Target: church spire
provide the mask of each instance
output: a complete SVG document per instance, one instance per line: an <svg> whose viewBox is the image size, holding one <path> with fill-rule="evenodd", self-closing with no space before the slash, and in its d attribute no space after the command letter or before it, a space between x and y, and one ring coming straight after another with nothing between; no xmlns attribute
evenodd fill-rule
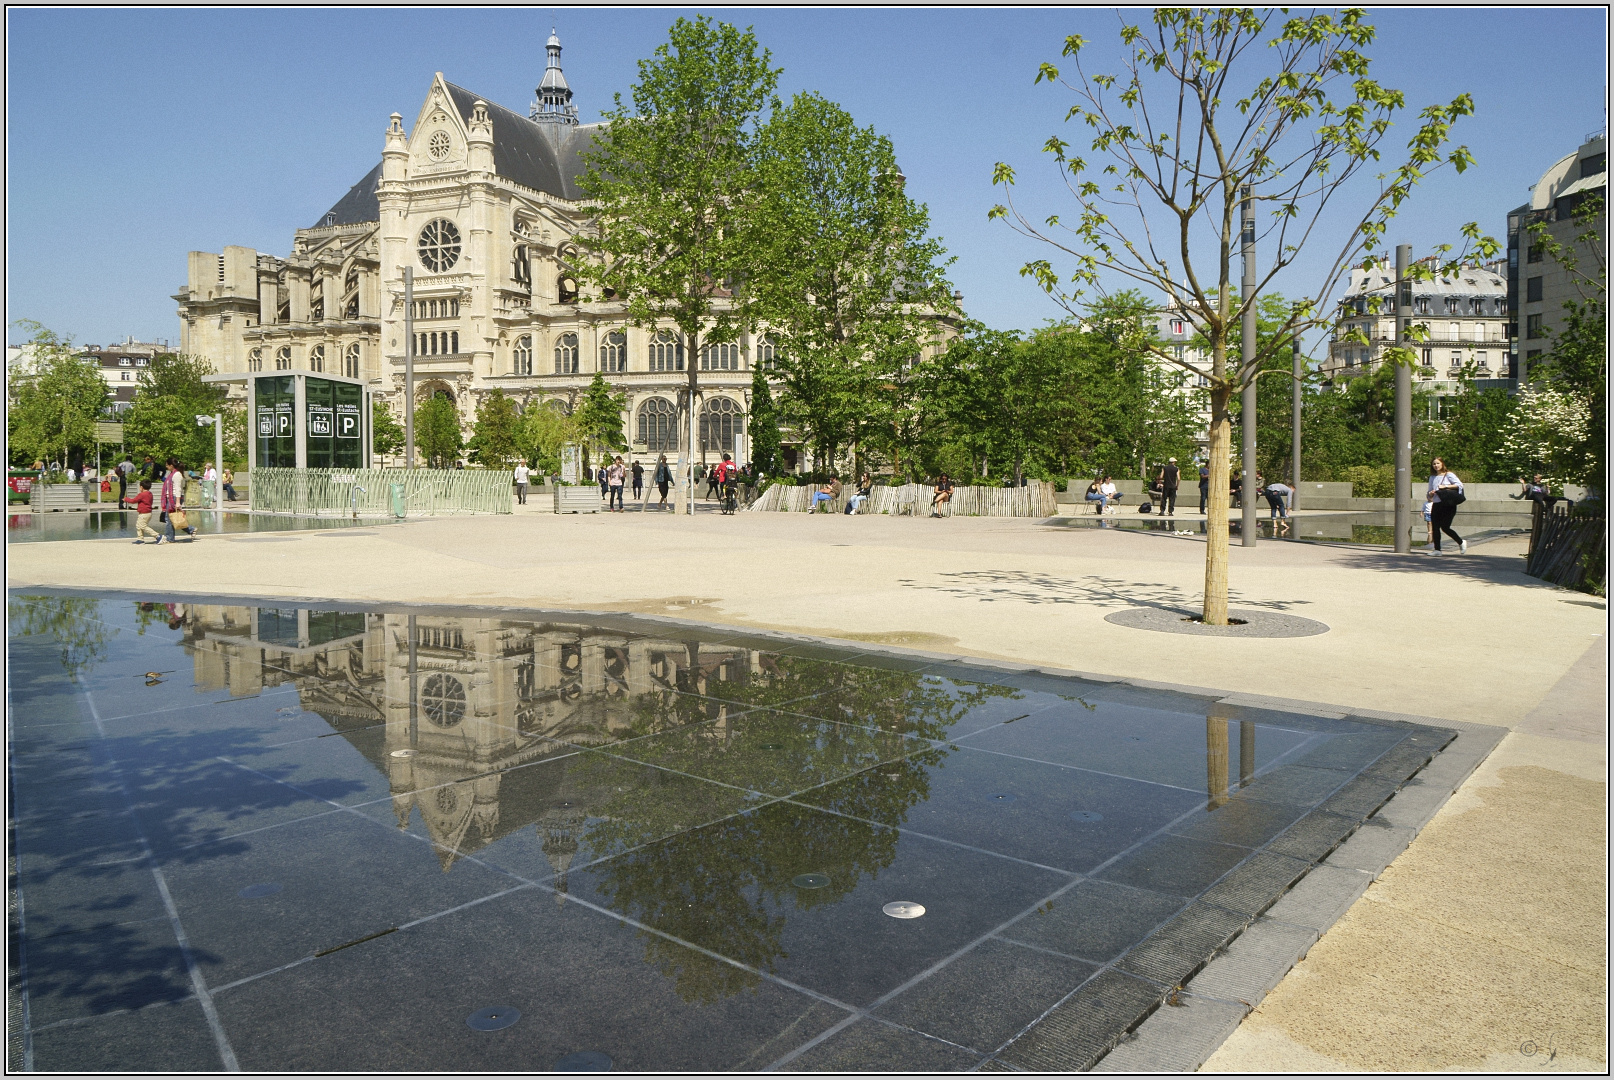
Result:
<svg viewBox="0 0 1614 1080"><path fill-rule="evenodd" d="M530 118L539 123L573 125L578 123L577 108L571 104L572 94L562 71L560 61L561 43L553 28L547 43L547 67L540 85L536 88L537 100L531 105Z"/></svg>

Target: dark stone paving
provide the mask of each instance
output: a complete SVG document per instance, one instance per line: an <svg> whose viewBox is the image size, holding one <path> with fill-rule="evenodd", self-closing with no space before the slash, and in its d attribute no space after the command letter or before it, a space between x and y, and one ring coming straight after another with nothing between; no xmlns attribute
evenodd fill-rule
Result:
<svg viewBox="0 0 1614 1080"><path fill-rule="evenodd" d="M623 616L468 612L338 612L222 601L203 605L56 596L12 596L9 625L13 1068L53 1071L534 1071L602 1054L616 1070L1064 1071L1090 1068L1344 842L1453 736L1448 730L1356 717L1333 719L1112 681L1074 678L959 658L901 655ZM918 919L884 914L896 901L924 906Z"/></svg>

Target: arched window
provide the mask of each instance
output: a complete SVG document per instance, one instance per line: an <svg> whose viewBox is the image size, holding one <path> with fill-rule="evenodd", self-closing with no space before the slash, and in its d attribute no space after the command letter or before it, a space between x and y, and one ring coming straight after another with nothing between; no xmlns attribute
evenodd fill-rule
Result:
<svg viewBox="0 0 1614 1080"><path fill-rule="evenodd" d="M323 321L325 306L323 284L318 291L312 294L310 305L310 321Z"/></svg>
<svg viewBox="0 0 1614 1080"><path fill-rule="evenodd" d="M530 265L528 259L527 247L523 245L516 245L513 250L512 261L512 277L517 284L525 289L530 290Z"/></svg>
<svg viewBox="0 0 1614 1080"><path fill-rule="evenodd" d="M572 304L578 302L578 285L575 278L569 273L563 272L558 279L557 285L558 291L558 302L564 304Z"/></svg>
<svg viewBox="0 0 1614 1080"><path fill-rule="evenodd" d="M361 347L359 342L352 342L346 348L344 355L344 366L343 373L346 377L355 379L359 378Z"/></svg>
<svg viewBox="0 0 1614 1080"><path fill-rule="evenodd" d="M359 318L359 299L356 292L347 298L344 307L344 318L351 320Z"/></svg>
<svg viewBox="0 0 1614 1080"><path fill-rule="evenodd" d="M324 372L325 349L323 345L316 345L311 348L309 356L309 370L316 372Z"/></svg>
<svg viewBox="0 0 1614 1080"><path fill-rule="evenodd" d="M684 371L683 348L681 339L671 331L658 331L649 344L649 370L654 371Z"/></svg>
<svg viewBox="0 0 1614 1080"><path fill-rule="evenodd" d="M290 346L283 346L277 350L275 360L276 370L289 370L292 366L292 352Z"/></svg>
<svg viewBox="0 0 1614 1080"><path fill-rule="evenodd" d="M248 355L248 370L256 372L263 370L263 349L261 347L251 349Z"/></svg>
<svg viewBox="0 0 1614 1080"><path fill-rule="evenodd" d="M417 247L420 260L424 268L431 272L446 272L456 264L460 254L460 235L455 225L446 219L437 219L428 223L419 235Z"/></svg>
<svg viewBox="0 0 1614 1080"><path fill-rule="evenodd" d="M700 370L728 371L740 369L739 346L734 343L718 343L703 345L700 351Z"/></svg>
<svg viewBox="0 0 1614 1080"><path fill-rule="evenodd" d="M626 337L624 332L612 332L605 336L600 347L600 371L608 373L625 372L627 360Z"/></svg>
<svg viewBox="0 0 1614 1080"><path fill-rule="evenodd" d="M638 413L637 442L645 446L648 452L654 453L675 452L678 448L678 424L677 409L673 403L663 398L650 398L642 404Z"/></svg>
<svg viewBox="0 0 1614 1080"><path fill-rule="evenodd" d="M444 336L447 338L447 351L451 354L459 354L458 341L458 331L451 331Z"/></svg>
<svg viewBox="0 0 1614 1080"><path fill-rule="evenodd" d="M743 413L738 404L727 398L720 397L709 399L702 408L699 427L701 452L734 452L734 438L737 433L743 433Z"/></svg>
<svg viewBox="0 0 1614 1080"><path fill-rule="evenodd" d="M760 368L765 371L771 371L775 369L777 361L778 339L774 334L767 334L757 339L756 347L757 363Z"/></svg>
<svg viewBox="0 0 1614 1080"><path fill-rule="evenodd" d="M574 333L561 335L555 347L555 372L559 374L576 374L579 370L579 355L578 336Z"/></svg>
<svg viewBox="0 0 1614 1080"><path fill-rule="evenodd" d="M532 372L532 340L530 336L522 336L516 340L513 351L513 357L512 374L520 376L530 376Z"/></svg>

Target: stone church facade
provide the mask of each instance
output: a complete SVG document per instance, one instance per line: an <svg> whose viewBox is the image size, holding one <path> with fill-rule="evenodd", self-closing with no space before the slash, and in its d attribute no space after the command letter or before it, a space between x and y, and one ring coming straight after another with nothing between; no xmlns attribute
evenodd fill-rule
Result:
<svg viewBox="0 0 1614 1080"><path fill-rule="evenodd" d="M686 363L699 365L699 455L709 460L734 446L744 429L753 365L773 362L772 339L747 333L689 356L671 329L630 327L622 302L581 297L575 269L580 257L576 236L587 218L579 182L585 152L602 125L580 123L560 64L561 42L550 36L547 69L526 117L492 103L436 74L411 126L393 113L379 163L311 227L298 229L286 258L231 245L220 253L190 252L187 286L175 296L182 324L182 350L208 358L220 373L280 370L325 372L364 380L402 418L407 343L403 267L413 266L413 325L417 402L439 391L452 398L468 433L481 397L500 387L523 407L544 401L575 405L596 371L628 398L622 429L636 458L675 453L687 442L677 418L687 387Z"/></svg>

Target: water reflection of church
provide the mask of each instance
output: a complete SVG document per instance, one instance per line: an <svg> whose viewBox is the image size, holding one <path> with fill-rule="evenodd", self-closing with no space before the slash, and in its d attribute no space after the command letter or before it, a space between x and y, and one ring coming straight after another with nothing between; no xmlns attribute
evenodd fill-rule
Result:
<svg viewBox="0 0 1614 1080"><path fill-rule="evenodd" d="M185 644L193 656L196 687L246 697L290 682L303 708L319 715L388 777L397 821L403 829L417 811L445 867L518 829L534 826L555 872L564 875L578 847L578 832L594 807L609 801L610 791L591 791L579 771L559 768L506 770L635 733L707 718L718 736L726 729L728 706L717 700L683 698L674 691L706 692L713 682L743 682L762 669L758 653L690 641L651 639L581 624L512 622L498 619L194 605L184 611Z"/></svg>

